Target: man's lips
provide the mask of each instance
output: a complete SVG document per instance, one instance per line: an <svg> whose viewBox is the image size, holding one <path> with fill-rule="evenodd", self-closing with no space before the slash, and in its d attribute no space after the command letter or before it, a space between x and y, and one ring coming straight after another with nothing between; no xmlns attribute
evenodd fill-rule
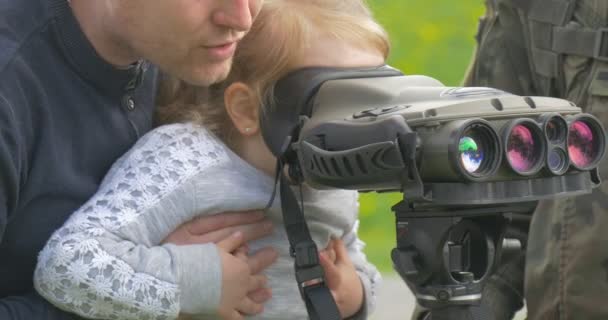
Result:
<svg viewBox="0 0 608 320"><path fill-rule="evenodd" d="M238 41L232 41L216 45L208 46L204 46L208 53L210 57L214 60L222 61L231 58L234 54Z"/></svg>

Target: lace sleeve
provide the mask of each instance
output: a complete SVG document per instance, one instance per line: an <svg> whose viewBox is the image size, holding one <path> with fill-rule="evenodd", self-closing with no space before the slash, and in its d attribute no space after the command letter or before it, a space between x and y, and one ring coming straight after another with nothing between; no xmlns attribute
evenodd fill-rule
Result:
<svg viewBox="0 0 608 320"><path fill-rule="evenodd" d="M190 208L181 208L174 203L188 203L171 199L173 211L161 216L155 210L175 194L182 196L184 183L204 169L224 160L223 150L214 138L201 129L182 124L163 127L153 131L145 137L113 167L96 194L66 222L64 226L55 232L40 255L34 277L36 289L47 299L59 307L84 317L102 319L175 319L180 312L195 313L212 313L219 302L221 278L220 262L215 245L180 246L166 245L158 246L161 240L178 225L191 218ZM197 290L193 292L183 291L188 286ZM147 225L155 225L157 229L151 230Z"/></svg>

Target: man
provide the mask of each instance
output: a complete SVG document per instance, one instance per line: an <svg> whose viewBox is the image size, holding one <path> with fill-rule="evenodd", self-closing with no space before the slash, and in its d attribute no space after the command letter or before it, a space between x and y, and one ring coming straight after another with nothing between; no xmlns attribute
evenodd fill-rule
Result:
<svg viewBox="0 0 608 320"><path fill-rule="evenodd" d="M67 217L95 192L111 164L151 127L157 72L156 65L186 81L200 85L208 85L225 77L229 71L234 50L239 40L249 28L261 5L261 0L181 0L159 1L135 0L28 0L24 1L0 0L0 320L36 319L71 319L75 317L57 310L38 296L31 285L37 255L53 231L63 224ZM235 213L222 216L200 219L181 227L167 239L173 243L182 244L217 241L240 229L245 242L269 233L260 214ZM248 258L250 273L257 273L274 260L274 253L267 251ZM263 287L250 293L253 303L262 304L270 295Z"/></svg>
<svg viewBox="0 0 608 320"><path fill-rule="evenodd" d="M520 95L532 95L553 96L573 101L586 112L594 114L604 125L608 124L608 33L605 29L608 25L608 0L487 0L487 14L481 21L478 37L479 45L474 62L466 80L466 85L495 87ZM608 319L608 245L608 184L604 183L590 195L574 198L540 202L530 224L527 253L500 268L498 274L491 278L485 291L485 303L493 306L497 319L509 318L515 310L520 308L524 290L528 312L528 319L580 319L591 320ZM606 177L608 161L600 163L600 172ZM523 278L525 260L525 291Z"/></svg>

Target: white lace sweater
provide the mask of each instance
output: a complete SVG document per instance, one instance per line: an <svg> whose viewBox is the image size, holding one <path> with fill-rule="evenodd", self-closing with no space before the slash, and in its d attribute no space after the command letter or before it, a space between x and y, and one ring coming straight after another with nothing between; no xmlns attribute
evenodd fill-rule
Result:
<svg viewBox="0 0 608 320"><path fill-rule="evenodd" d="M212 244L181 246L159 244L175 228L196 216L222 212L264 208L272 192L273 180L244 161L203 128L189 124L175 124L157 128L146 135L126 154L114 164L95 195L69 218L63 227L56 231L40 254L34 278L35 286L39 293L60 308L84 317L102 319L174 319L181 312L214 318L221 295L221 264L216 246ZM380 278L376 269L367 262L356 234L357 193L348 191L317 191L306 189L304 195L305 214L312 236L319 248L325 248L331 236L343 238L366 291L366 308L358 316L364 318L373 305L375 287ZM273 295L259 319L307 319L306 311L297 288L285 230L282 224L280 206L278 199L266 214L275 224L275 232L269 237L250 243L252 250L271 245L279 251L279 260L266 270Z"/></svg>

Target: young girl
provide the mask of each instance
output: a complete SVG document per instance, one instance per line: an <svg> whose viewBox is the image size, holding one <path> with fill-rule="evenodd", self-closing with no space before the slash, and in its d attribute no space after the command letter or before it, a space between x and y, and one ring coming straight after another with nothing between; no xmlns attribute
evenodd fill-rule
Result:
<svg viewBox="0 0 608 320"><path fill-rule="evenodd" d="M239 283L226 275L227 259L245 259L244 249L224 244L175 246L162 243L164 238L179 225L197 216L219 212L265 208L273 189L276 160L265 145L259 128L259 119L264 107L260 103L276 81L295 69L314 66L341 67L372 67L384 64L388 51L388 42L384 31L372 18L362 0L267 0L251 31L241 42L235 55L233 68L227 80L206 90L180 84L168 85L159 103L171 102L160 112L165 122L179 123L159 127L145 136L112 167L95 196L81 208L53 235L40 255L35 277L35 285L40 294L62 309L90 318L123 319L172 319L184 314L217 316L227 319L240 319L243 311L238 307L247 292L248 283ZM375 288L379 280L378 271L367 262L356 234L357 193L349 191L319 191L304 189L304 213L317 248L328 248L321 256L321 263L326 273L326 279L343 317L364 318L373 305ZM307 312L298 290L279 203L275 202L266 214L275 224L274 235L248 244L250 251L271 245L277 249L279 258L265 273L273 295L256 319L307 319Z"/></svg>

